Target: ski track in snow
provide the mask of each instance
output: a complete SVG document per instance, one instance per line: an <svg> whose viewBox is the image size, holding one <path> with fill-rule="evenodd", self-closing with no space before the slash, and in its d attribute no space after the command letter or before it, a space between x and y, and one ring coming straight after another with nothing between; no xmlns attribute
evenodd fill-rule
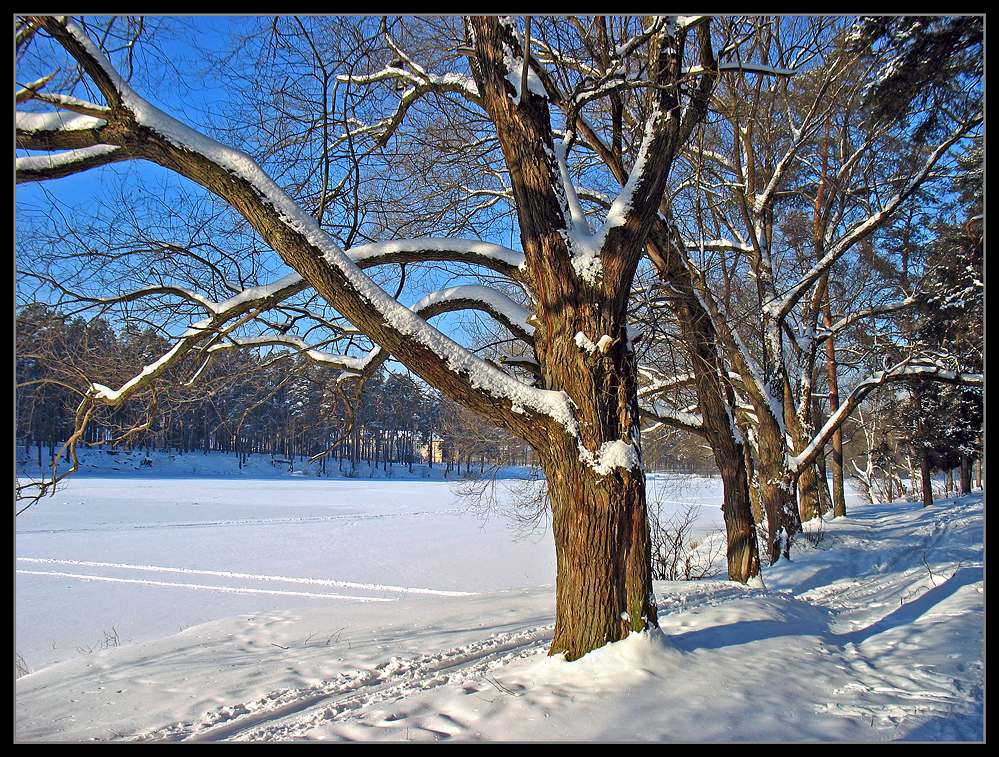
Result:
<svg viewBox="0 0 999 757"><path fill-rule="evenodd" d="M18 529L16 534L64 534L140 530L164 530L194 528L226 528L242 526L259 526L317 523L326 522L376 520L391 518L456 514L463 514L463 510L458 507L441 510L423 510L407 512L381 513L360 513L344 515L308 516L275 518L231 519L179 522L104 524L91 527L22 529Z"/></svg>
<svg viewBox="0 0 999 757"><path fill-rule="evenodd" d="M234 579L245 579L270 582L362 589L391 593L420 594L439 596L471 596L472 592L452 591L325 579L252 574L239 572L158 566L48 558L18 557L16 561L37 564L107 568L147 572L213 576ZM328 598L373 600L374 598L298 592L276 591L219 587L113 578L89 575L27 570L19 569L18 573L38 575L54 575L93 580L102 580L132 583L148 583L155 585L216 589L223 591L240 591L246 593L267 593Z"/></svg>
<svg viewBox="0 0 999 757"><path fill-rule="evenodd" d="M370 670L355 670L340 673L336 678L302 689L280 689L254 701L214 709L197 720L174 724L134 737L140 741L258 741L300 739L311 729L331 721L342 720L366 706L400 700L409 694L476 678L513 660L543 653L551 640L554 626L546 625L514 632L494 634L479 642L408 658L393 657Z"/></svg>
<svg viewBox="0 0 999 757"><path fill-rule="evenodd" d="M236 587L178 582L167 582L148 579L129 579L87 574L79 574L56 571L36 571L17 569L17 574L58 577L87 581L144 585L171 588L180 588L201 591L211 591L220 593L274 595L324 599L343 599L364 602L378 602L393 601L388 598L332 594L296 591L255 589L247 587Z"/></svg>

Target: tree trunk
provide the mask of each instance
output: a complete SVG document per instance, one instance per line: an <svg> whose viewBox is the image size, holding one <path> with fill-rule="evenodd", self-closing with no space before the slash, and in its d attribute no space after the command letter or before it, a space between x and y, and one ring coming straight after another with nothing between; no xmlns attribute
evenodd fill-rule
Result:
<svg viewBox="0 0 999 757"><path fill-rule="evenodd" d="M924 507L933 506L932 481L930 464L928 452L925 449L920 457L921 484L922 492L922 503Z"/></svg>
<svg viewBox="0 0 999 757"><path fill-rule="evenodd" d="M960 484L960 494L969 494L971 491L971 459L966 455L962 455L960 462L960 474L959 478Z"/></svg>
<svg viewBox="0 0 999 757"><path fill-rule="evenodd" d="M820 516L822 509L818 488L819 484L816 466L814 461L800 470L797 478L798 510L800 521L805 522ZM807 402L804 418L792 410L786 410L785 419L788 434L793 440L793 452L798 455L806 448L812 435L812 402ZM789 391L789 386L785 383L785 408L793 408L793 399Z"/></svg>
<svg viewBox="0 0 999 757"><path fill-rule="evenodd" d="M819 483L816 473L816 467L813 463L804 467L799 475L797 483L800 520L804 522L817 517L821 514L821 505L818 490Z"/></svg>
<svg viewBox="0 0 999 757"><path fill-rule="evenodd" d="M748 482L752 510L755 522L758 524L763 523L766 516L764 511L760 489L758 476L756 474L751 452L748 446L743 446L743 453L744 465Z"/></svg>
<svg viewBox="0 0 999 757"><path fill-rule="evenodd" d="M555 634L549 654L564 653L567 660L573 660L606 643L623 639L631 632L658 625L651 577L651 554L645 495L645 476L640 468L629 469L615 468L607 476L600 476L593 468L578 460L578 452L568 439L561 449L539 450L551 500L557 561Z"/></svg>
<svg viewBox="0 0 999 757"><path fill-rule="evenodd" d="M651 235L648 251L660 277L673 294L675 312L690 359L705 435L710 445L723 481L723 514L726 526L728 573L730 579L745 583L760 572L756 524L752 507L743 445L735 437L733 415L735 399L732 387L721 378L727 374L724 364L719 358L718 337L710 318L697 296L688 269L658 227Z"/></svg>
<svg viewBox="0 0 999 757"><path fill-rule="evenodd" d="M738 452L716 457L723 482L724 495L723 514L726 526L728 575L730 579L744 583L760 573L756 523L752 510L746 467L743 462L742 446L738 444Z"/></svg>
<svg viewBox="0 0 999 757"><path fill-rule="evenodd" d="M833 508L833 505L828 481L827 460L825 452L821 452L816 458L817 486L821 512L824 517Z"/></svg>
<svg viewBox="0 0 999 757"><path fill-rule="evenodd" d="M829 463L833 475L832 490L832 498L833 518L846 516L845 490L843 462L842 429L838 427L832 436L832 447ZM817 258L821 258L824 247L824 235L825 225L823 213L823 200L827 181L828 163L828 141L823 143L821 179L813 207L813 243ZM824 344L828 390L829 415L834 415L840 407L835 336L830 333ZM834 324L832 314L828 275L822 279L822 317L825 328L831 330ZM830 123L827 119L825 126L828 138Z"/></svg>
<svg viewBox="0 0 999 757"><path fill-rule="evenodd" d="M758 446L757 473L762 500L768 523L768 556L771 565L782 557L789 558L791 543L794 537L801 529L801 522L792 486L792 478L786 466L784 441L780 438L780 429L773 423L760 423L757 428Z"/></svg>

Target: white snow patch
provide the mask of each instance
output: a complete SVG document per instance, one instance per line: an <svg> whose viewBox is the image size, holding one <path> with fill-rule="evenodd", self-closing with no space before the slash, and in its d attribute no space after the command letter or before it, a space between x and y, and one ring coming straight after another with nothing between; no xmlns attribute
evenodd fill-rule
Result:
<svg viewBox="0 0 999 757"><path fill-rule="evenodd" d="M636 447L628 441L620 440L604 442L595 455L591 453L584 447L580 448L579 459L589 465L601 476L609 475L615 468L630 469L639 468L641 464L640 457Z"/></svg>
<svg viewBox="0 0 999 757"><path fill-rule="evenodd" d="M582 350L588 353L594 353L597 349L597 345L592 342L582 331L576 333L574 340L575 344Z"/></svg>
<svg viewBox="0 0 999 757"><path fill-rule="evenodd" d="M981 740L984 736L983 499L977 494L923 508L917 503L853 506L850 516L823 523L824 539L818 549L802 541L796 557L765 570L766 589L722 580L655 583L661 631L637 632L571 662L545 655L552 636L554 598L551 586L464 597L406 597L391 603L300 602L300 606L246 613L192 628L163 639L103 650L25 675L16 681L15 738L20 741L151 740L189 741L384 740L567 741L773 741L793 736L796 741ZM246 554L238 538L230 559Z"/></svg>

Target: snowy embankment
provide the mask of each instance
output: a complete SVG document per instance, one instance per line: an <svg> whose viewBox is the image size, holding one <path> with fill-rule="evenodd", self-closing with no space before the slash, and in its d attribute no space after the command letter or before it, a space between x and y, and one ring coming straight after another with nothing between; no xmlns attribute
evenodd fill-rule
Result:
<svg viewBox="0 0 999 757"><path fill-rule="evenodd" d="M983 496L978 494L924 508L908 503L854 507L849 518L809 526L815 546L805 541L793 560L765 571L765 588L748 588L725 581L656 584L663 635L636 635L570 663L544 655L552 633L553 599L551 587L466 596L406 596L393 603L325 604L246 615L208 623L167 638L104 651L46 668L17 680L16 735L19 740L274 740L278 739L507 740L796 740L981 739L983 735Z"/></svg>

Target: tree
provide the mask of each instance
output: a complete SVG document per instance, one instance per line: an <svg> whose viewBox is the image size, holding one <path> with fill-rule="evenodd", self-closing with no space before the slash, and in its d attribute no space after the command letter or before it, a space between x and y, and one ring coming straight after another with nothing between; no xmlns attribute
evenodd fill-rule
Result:
<svg viewBox="0 0 999 757"><path fill-rule="evenodd" d="M149 297L176 297L208 314L175 337L169 350L117 389L94 382L77 413L83 423L98 405L120 406L189 355L227 348L290 345L313 359L358 374L389 354L451 399L530 443L548 479L558 560L556 629L551 651L575 659L591 649L656 624L640 447L636 360L626 325L630 286L666 185L672 160L697 121L703 82L712 78L707 25L660 18L621 24L607 40L603 53L613 65L598 83L578 81L571 98L561 93L560 83L530 52L534 37L549 41L555 28L495 18L466 18L462 38L452 43L467 60L467 72L431 73L397 48L403 67L390 65L365 77L345 73L335 80L347 89L395 79L407 85L399 98L372 94L369 103L389 109L378 123L376 147L385 145L422 95L453 100L477 112L477 127L502 162L517 215L523 253L488 242L435 238L394 238L345 248L323 229L324 198L314 214L278 185L257 161L192 129L154 106L126 81L83 27L65 18L34 17L21 24L22 45L49 36L73 59L104 102L44 89L50 77L28 82L16 96L20 103L44 103L58 108L44 112L18 109L17 146L46 153L17 158L18 182L49 180L124 160L149 160L207 189L236 211L293 272L272 284L243 289L220 301L175 283L156 283L108 298L115 303ZM594 229L584 213L566 165L576 137L572 130L587 104L619 88L641 102L642 120L630 127L625 148L620 122L611 137L630 167L608 211ZM434 260L459 262L491 271L526 293L531 312L498 290L480 285L441 290L409 309L361 269ZM301 336L269 330L261 314L308 290L377 345L365 357L337 354L314 347ZM428 324L426 317L468 307L486 311L533 348L534 374L483 360ZM337 168L321 144L319 164L348 176L365 168L356 153ZM702 67L691 74L682 64L690 41L698 40ZM348 141L361 140L366 130L349 117L323 123L347 128ZM252 336L234 336L233 327L254 320L260 331ZM572 112L556 120L552 110L556 102L568 102Z"/></svg>
<svg viewBox="0 0 999 757"><path fill-rule="evenodd" d="M981 372L984 367L984 240L981 223L983 206L983 156L980 140L961 156L951 190L956 197L953 218L939 219L926 261L926 283L920 294L912 327L913 339L921 348L957 371ZM975 386L936 386L926 381L912 385L909 400L901 407L908 439L920 460L924 505L931 505L930 473L934 469L952 470L960 466L960 491L965 494L971 491L971 461L981 454L981 431L984 418L982 388Z"/></svg>
<svg viewBox="0 0 999 757"><path fill-rule="evenodd" d="M825 445L868 393L885 384L919 378L981 384L981 375L966 375L913 344L892 364L880 364L869 376L851 375L852 391L840 401L837 351L830 341L869 329L880 320L916 305L913 287L888 270L899 258L888 258L877 246L915 203L924 187L941 184L939 169L952 159L956 145L975 134L981 122L980 92L972 75L947 93L949 106L920 143L911 141L912 122L906 119L870 120L859 105L873 74L894 61L892 50L859 51L844 44L844 30L835 19L811 19L785 25L762 25L753 31L762 59L775 69L804 68L796 76L753 85L742 78L723 79L715 98L721 118L706 122L690 150L690 179L674 201L673 228L662 235L687 267L701 307L710 317L720 347L737 397L731 413L753 445L753 476L767 512L770 561L785 555L801 521L821 512L825 478L817 470ZM848 280L844 272L859 260L880 263L877 277L865 271L858 294L833 298L832 290ZM825 346L830 399L836 399L825 422L816 424L817 396L821 386L817 358ZM834 319L831 302L843 309Z"/></svg>
<svg viewBox="0 0 999 757"><path fill-rule="evenodd" d="M104 373L90 378L76 413L69 453L94 414L152 398L166 386L196 386L221 361L248 349L273 357L257 366L279 396L283 429L316 422L305 363L339 374L333 386L371 381L390 356L451 401L529 444L546 476L557 552L556 627L551 651L572 658L655 623L640 425L642 417L704 436L723 474L730 576L745 581L759 570L751 497L758 496L768 517L768 559L786 556L801 521L793 490L808 513L824 445L868 392L885 383L927 376L968 384L967 374L909 355L888 369L861 378L817 430L817 356L826 340L913 304L878 299L831 312L838 267L858 258L912 201L954 145L978 129L981 117L975 82L927 132L928 144L906 151L906 123L860 123L857 104L873 68L842 44L839 21L689 17L278 19L250 28L235 52L216 61L240 96L230 99L215 139L154 106L131 79L144 24L29 17L17 22L19 65L32 74L17 93L17 181L47 181L118 163L145 159L205 190L179 214L171 200L159 199L166 222L149 229L150 212L122 212L95 236L98 223L66 230L73 253L52 256L29 275L60 301L146 320L168 344L131 378ZM639 366L657 348L634 328L636 271L648 254L668 295L651 298L644 314L668 311L687 350L688 379L667 364ZM506 334L474 347L435 327L473 311ZM364 419L381 445L390 430L371 406ZM294 374L272 368L294 357ZM249 154L224 146L238 138Z"/></svg>

